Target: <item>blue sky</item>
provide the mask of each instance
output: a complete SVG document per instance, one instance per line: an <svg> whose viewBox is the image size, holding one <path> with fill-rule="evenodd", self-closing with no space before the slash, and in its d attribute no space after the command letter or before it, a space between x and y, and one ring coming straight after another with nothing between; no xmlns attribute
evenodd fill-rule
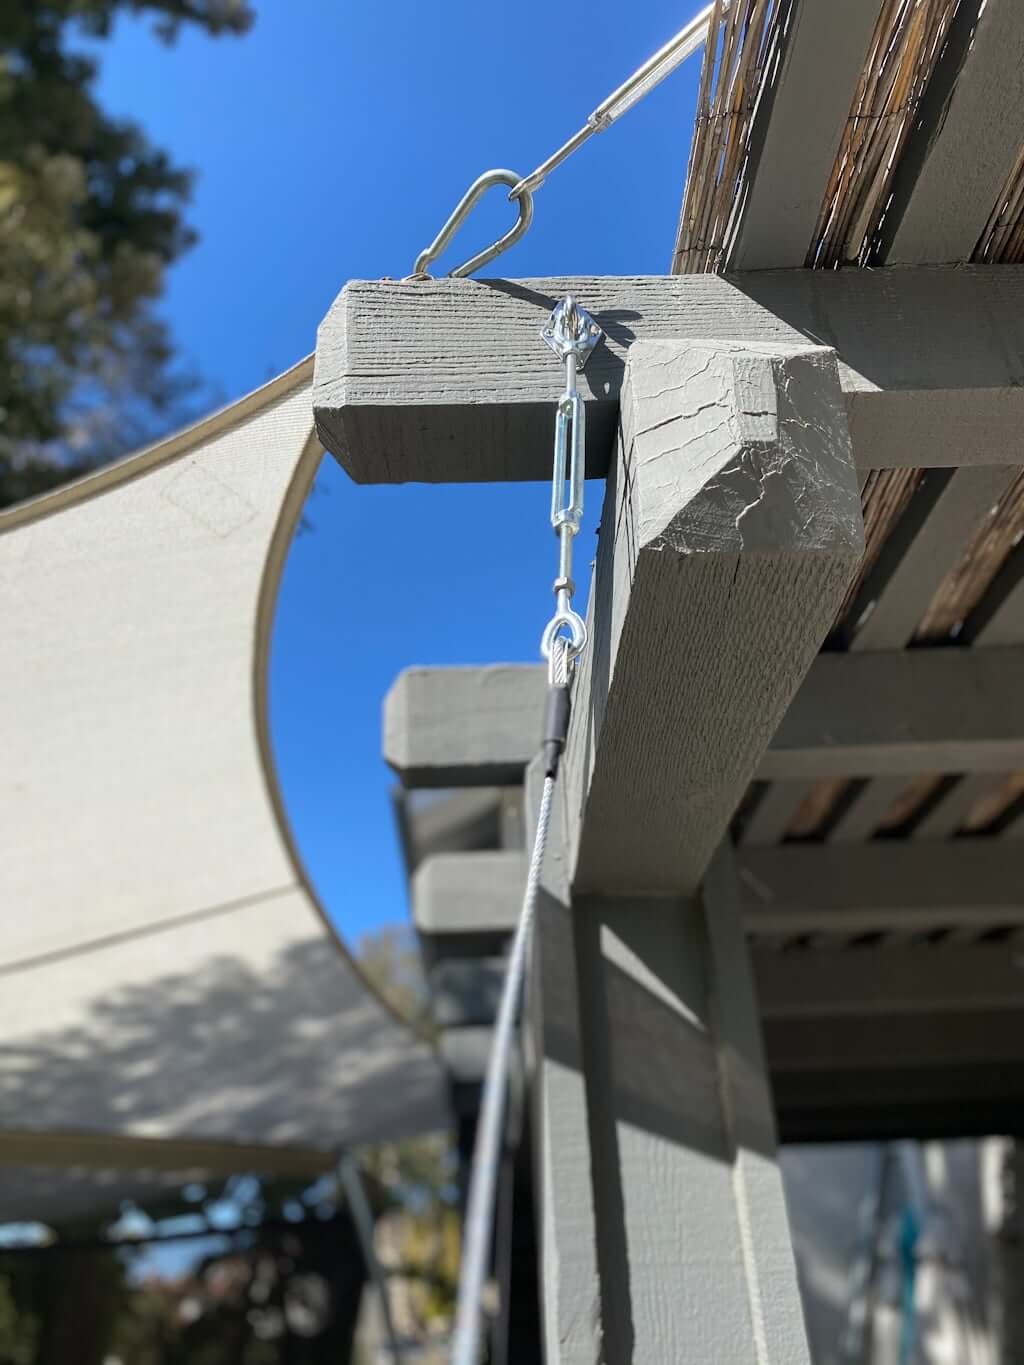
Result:
<svg viewBox="0 0 1024 1365"><path fill-rule="evenodd" d="M134 119L198 177L190 217L201 242L171 273L164 309L183 354L229 401L313 350L317 324L346 279L405 275L472 179L492 165L528 172L580 125L593 107L684 23L699 6L676 0L591 0L573 7L530 0L501 6L453 0L430 7L409 0L256 0L257 21L246 37L215 40L185 31L171 49L157 42L145 21L121 19L111 40L98 45L101 99L112 112ZM556 546L547 521L549 492L542 484L355 487L328 457L307 508L312 528L294 542L281 589L271 663L272 731L284 793L299 845L324 904L347 938L406 916L405 892L388 798L391 778L380 757L380 704L391 681L405 665L533 660L550 608ZM698 55L609 131L595 138L536 194L534 225L524 240L485 273L516 277L550 274L652 274L667 271L682 190L699 73ZM450 265L503 231L511 211L497 190L454 244ZM585 584L602 489L590 486L577 577Z"/></svg>

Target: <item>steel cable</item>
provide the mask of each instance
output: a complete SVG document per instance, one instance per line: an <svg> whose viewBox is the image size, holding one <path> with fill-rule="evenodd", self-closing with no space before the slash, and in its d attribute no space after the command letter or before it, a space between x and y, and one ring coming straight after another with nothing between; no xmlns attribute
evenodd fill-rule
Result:
<svg viewBox="0 0 1024 1365"><path fill-rule="evenodd" d="M502 1142L502 1134L517 1014L520 1002L550 821L555 776L546 776L543 787L532 854L519 922L509 959L485 1078L471 1171L451 1359L452 1365L478 1365L480 1356L483 1289L490 1257L496 1189Z"/></svg>

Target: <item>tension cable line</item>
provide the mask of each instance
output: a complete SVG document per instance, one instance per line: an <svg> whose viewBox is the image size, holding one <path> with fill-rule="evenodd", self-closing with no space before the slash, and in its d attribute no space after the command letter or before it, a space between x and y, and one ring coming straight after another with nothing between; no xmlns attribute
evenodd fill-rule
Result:
<svg viewBox="0 0 1024 1365"><path fill-rule="evenodd" d="M576 379L603 333L593 318L568 295L553 311L540 336L563 362L567 384L556 409L552 482L551 524L559 541L558 573L554 581L555 611L541 636L541 652L548 664L548 690L541 750L544 780L523 903L507 965L485 1078L471 1169L451 1359L452 1365L479 1365L482 1327L482 1294L489 1264L509 1079L518 1016L560 761L569 731L571 672L588 639L585 623L573 607L575 585L572 575L574 541L582 521L585 471L585 410Z"/></svg>
<svg viewBox="0 0 1024 1365"><path fill-rule="evenodd" d="M509 186L508 200L518 202L519 216L514 226L500 238L449 272L451 277L467 277L503 253L525 234L533 219L533 194L545 181L549 174L566 160L596 133L605 131L705 44L708 35L714 4L709 4L597 106L580 129L531 173L524 177L504 168L486 171L473 182L431 244L420 253L414 264L411 278L429 278L428 268L445 250L460 226L483 194L497 183Z"/></svg>

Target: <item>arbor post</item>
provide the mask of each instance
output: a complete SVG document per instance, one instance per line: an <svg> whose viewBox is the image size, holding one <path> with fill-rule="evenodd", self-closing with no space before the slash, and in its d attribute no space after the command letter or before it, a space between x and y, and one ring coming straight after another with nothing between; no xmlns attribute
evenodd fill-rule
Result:
<svg viewBox="0 0 1024 1365"><path fill-rule="evenodd" d="M609 474L589 616L590 640L576 680L565 777L575 890L600 894L692 895L778 725L835 617L864 547L859 494L834 353L825 348L686 341L635 342L626 362L616 457Z"/></svg>
<svg viewBox="0 0 1024 1365"><path fill-rule="evenodd" d="M863 548L859 497L835 355L825 348L707 342L634 342L623 379L618 444L607 490L589 616L590 644L578 669L562 793L566 835L562 898L538 913L534 1032L539 1082L549 1113L558 1098L577 1101L538 1134L542 1180L544 1246L560 1273L543 1281L556 1306L570 1261L578 1304L599 1304L600 1356L576 1318L572 1348L548 1331L548 1365L571 1361L750 1361L762 1365L805 1365L808 1355L776 1150L774 1117L728 836L728 821L837 611ZM588 1167L590 1188L572 1201L572 1237L558 1213ZM582 1074L583 1114L571 1071L574 1056Z"/></svg>

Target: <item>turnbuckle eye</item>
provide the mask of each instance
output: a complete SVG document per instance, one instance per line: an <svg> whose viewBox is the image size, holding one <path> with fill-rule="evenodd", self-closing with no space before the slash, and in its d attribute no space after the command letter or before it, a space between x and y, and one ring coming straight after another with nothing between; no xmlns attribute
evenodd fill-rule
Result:
<svg viewBox="0 0 1024 1365"><path fill-rule="evenodd" d="M570 608L557 611L545 628L541 640L541 652L543 657L550 662L555 639L561 637L567 641L568 651L567 661L570 662L583 651L587 642L587 630L583 618Z"/></svg>

